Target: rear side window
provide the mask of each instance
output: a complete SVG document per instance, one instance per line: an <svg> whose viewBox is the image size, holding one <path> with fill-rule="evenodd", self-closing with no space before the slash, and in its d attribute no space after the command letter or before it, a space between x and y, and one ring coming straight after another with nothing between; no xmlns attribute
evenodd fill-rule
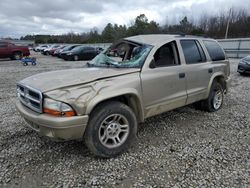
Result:
<svg viewBox="0 0 250 188"><path fill-rule="evenodd" d="M218 43L214 41L205 40L203 41L206 48L208 52L210 57L211 57L212 61L226 60L225 59L225 57L223 49L220 47Z"/></svg>
<svg viewBox="0 0 250 188"><path fill-rule="evenodd" d="M0 47L2 48L7 47L7 44L3 42L0 42Z"/></svg>
<svg viewBox="0 0 250 188"><path fill-rule="evenodd" d="M186 64L190 64L201 63L206 61L206 57L198 41L192 40L181 40L181 44L183 51L186 62Z"/></svg>

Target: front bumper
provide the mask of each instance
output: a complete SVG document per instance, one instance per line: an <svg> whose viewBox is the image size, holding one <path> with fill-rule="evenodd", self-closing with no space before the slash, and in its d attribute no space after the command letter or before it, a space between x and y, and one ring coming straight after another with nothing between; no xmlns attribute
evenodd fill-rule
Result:
<svg viewBox="0 0 250 188"><path fill-rule="evenodd" d="M250 65L240 63L238 66L238 68L237 72L242 73L250 73Z"/></svg>
<svg viewBox="0 0 250 188"><path fill-rule="evenodd" d="M40 114L35 112L24 106L19 102L21 101L16 101L16 107L19 112L24 119L26 120L30 127L41 135L44 136L57 140L79 140L83 138L83 136L88 120L89 117L87 115L83 116L65 117L56 117L45 114Z"/></svg>

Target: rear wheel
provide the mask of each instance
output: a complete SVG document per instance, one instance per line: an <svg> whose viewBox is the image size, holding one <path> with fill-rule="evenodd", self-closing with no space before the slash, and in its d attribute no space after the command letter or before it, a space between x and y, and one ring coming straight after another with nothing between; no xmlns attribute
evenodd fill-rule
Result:
<svg viewBox="0 0 250 188"><path fill-rule="evenodd" d="M113 157L127 150L133 140L136 136L137 128L137 123L135 115L131 109L126 105L119 102L114 101L108 102L102 104L95 109L91 114L90 118L89 123L86 129L84 139L85 137L85 142L88 147L95 155L103 157Z"/></svg>
<svg viewBox="0 0 250 188"><path fill-rule="evenodd" d="M200 101L196 103L195 102L195 107L198 109L210 112L214 112L220 109L223 104L224 96L223 89L220 83L214 81L211 87L210 91L209 96L206 100Z"/></svg>
<svg viewBox="0 0 250 188"><path fill-rule="evenodd" d="M246 74L247 73L241 72L240 71L240 75L245 76Z"/></svg>

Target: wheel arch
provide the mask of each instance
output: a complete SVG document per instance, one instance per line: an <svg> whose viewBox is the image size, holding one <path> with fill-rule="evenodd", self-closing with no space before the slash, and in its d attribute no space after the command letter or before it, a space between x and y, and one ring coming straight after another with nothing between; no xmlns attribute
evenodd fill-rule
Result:
<svg viewBox="0 0 250 188"><path fill-rule="evenodd" d="M14 50L13 52L12 50L12 55L14 55L16 53L24 54L23 53L21 50Z"/></svg>
<svg viewBox="0 0 250 188"><path fill-rule="evenodd" d="M220 72L215 74L211 77L208 87L207 96L208 98L209 94L209 93L211 89L212 85L213 82L216 81L221 84L222 87L224 92L226 92L227 87L226 86L226 79L225 74L221 72L220 74Z"/></svg>
<svg viewBox="0 0 250 188"><path fill-rule="evenodd" d="M107 96L103 97L104 96L96 97L88 104L88 105L86 109L86 114L91 114L93 111L97 106L106 102L113 101L117 101L121 102L125 104L131 108L135 114L138 122L143 122L144 120L144 114L142 102L138 94L131 92L126 92L128 93L119 94L119 93L115 95L109 96L111 95Z"/></svg>

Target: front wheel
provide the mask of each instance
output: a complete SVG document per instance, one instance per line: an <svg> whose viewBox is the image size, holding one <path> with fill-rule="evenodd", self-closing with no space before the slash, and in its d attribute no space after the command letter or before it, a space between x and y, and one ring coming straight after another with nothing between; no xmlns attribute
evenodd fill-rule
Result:
<svg viewBox="0 0 250 188"><path fill-rule="evenodd" d="M22 57L22 53L20 52L15 52L13 55L13 59L16 60L20 60Z"/></svg>
<svg viewBox="0 0 250 188"><path fill-rule="evenodd" d="M137 123L135 115L131 109L126 105L122 103L114 101L110 101L112 102L107 102L100 105L91 113L89 123L86 129L84 139L85 137L85 142L89 149L96 155L102 157L113 157L127 150L133 140L136 136L137 128Z"/></svg>
<svg viewBox="0 0 250 188"><path fill-rule="evenodd" d="M73 58L74 61L78 61L79 59L78 55L74 55Z"/></svg>

